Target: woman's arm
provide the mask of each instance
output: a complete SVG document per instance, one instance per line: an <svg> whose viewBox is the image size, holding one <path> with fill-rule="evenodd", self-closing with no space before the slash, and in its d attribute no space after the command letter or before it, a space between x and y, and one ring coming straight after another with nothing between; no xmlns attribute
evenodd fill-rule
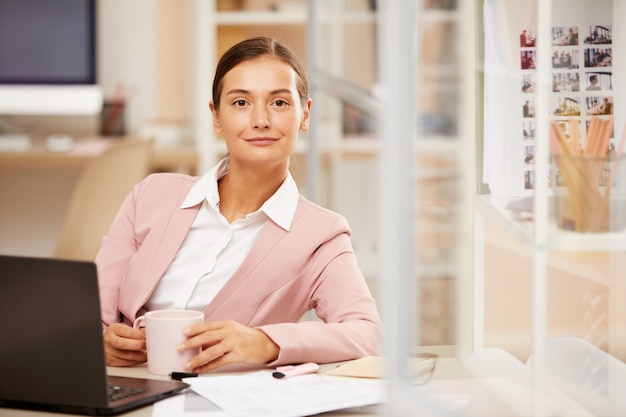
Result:
<svg viewBox="0 0 626 417"><path fill-rule="evenodd" d="M302 209L308 213L295 221L291 231L287 232L270 223L242 265L205 312L208 322L204 325L195 326L191 339L183 345L183 349L201 346L205 349L191 364L196 371L204 372L229 363L264 363L269 366L310 361L323 363L352 359L368 355L380 355L382 351L382 326L376 306L357 263L350 242L348 225L343 218L324 212ZM320 320L302 321L304 314L312 308Z"/></svg>
<svg viewBox="0 0 626 417"><path fill-rule="evenodd" d="M311 302L317 316L320 320L264 325L258 327L280 346L280 356L270 365L275 365L310 361L321 363L333 362L357 358L369 355L382 355L382 343L383 329L375 301L372 297L357 263L354 253L350 251L338 254L322 269ZM345 246L345 240L349 240L348 235L340 235L333 241L327 243L330 247L325 249L332 252L334 246Z"/></svg>
<svg viewBox="0 0 626 417"><path fill-rule="evenodd" d="M98 276L102 319L104 327L121 320L119 306L120 287L123 280L128 263L138 248L134 232L135 212L135 201L139 186L136 186L127 196L117 214L107 235L103 237L102 245L95 260L98 270Z"/></svg>

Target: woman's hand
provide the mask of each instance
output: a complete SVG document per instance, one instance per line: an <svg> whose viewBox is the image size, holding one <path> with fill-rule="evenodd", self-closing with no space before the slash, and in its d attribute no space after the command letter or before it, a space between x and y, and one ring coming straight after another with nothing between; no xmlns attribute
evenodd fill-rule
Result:
<svg viewBox="0 0 626 417"><path fill-rule="evenodd" d="M202 352L193 358L186 366L187 371L198 373L208 372L223 366L236 363L257 364L264 364L275 360L278 356L280 348L261 330L245 326L231 320L226 321L209 322L193 326L185 331L188 339L179 346L179 351L202 347Z"/></svg>
<svg viewBox="0 0 626 417"><path fill-rule="evenodd" d="M133 328L127 325L120 323L112 323L106 330L103 337L106 360L106 365L111 366L135 366L146 362L147 358L146 352L145 331Z"/></svg>

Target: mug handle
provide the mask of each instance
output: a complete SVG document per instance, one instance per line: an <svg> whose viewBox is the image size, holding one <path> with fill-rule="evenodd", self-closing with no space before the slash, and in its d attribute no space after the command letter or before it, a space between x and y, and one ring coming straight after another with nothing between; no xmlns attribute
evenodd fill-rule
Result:
<svg viewBox="0 0 626 417"><path fill-rule="evenodd" d="M139 316L141 317L137 317L133 325L133 328L136 329L145 328L145 316Z"/></svg>

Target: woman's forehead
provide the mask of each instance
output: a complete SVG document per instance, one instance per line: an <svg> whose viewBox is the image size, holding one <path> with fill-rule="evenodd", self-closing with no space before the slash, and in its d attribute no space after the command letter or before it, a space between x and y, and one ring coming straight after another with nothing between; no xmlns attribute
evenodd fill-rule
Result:
<svg viewBox="0 0 626 417"><path fill-rule="evenodd" d="M232 88L242 88L247 90L254 89L268 89L283 88L292 89L296 87L297 75L294 69L288 64L279 59L268 57L262 57L240 63L227 72L222 80L225 90Z"/></svg>

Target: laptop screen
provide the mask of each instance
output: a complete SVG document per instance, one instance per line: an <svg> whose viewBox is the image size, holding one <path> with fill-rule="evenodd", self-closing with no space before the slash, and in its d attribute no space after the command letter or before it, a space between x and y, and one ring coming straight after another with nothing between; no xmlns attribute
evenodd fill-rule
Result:
<svg viewBox="0 0 626 417"><path fill-rule="evenodd" d="M107 405L105 369L96 268L94 263L30 258L0 257L0 332L5 336L0 344L0 398L22 401L84 405Z"/></svg>

